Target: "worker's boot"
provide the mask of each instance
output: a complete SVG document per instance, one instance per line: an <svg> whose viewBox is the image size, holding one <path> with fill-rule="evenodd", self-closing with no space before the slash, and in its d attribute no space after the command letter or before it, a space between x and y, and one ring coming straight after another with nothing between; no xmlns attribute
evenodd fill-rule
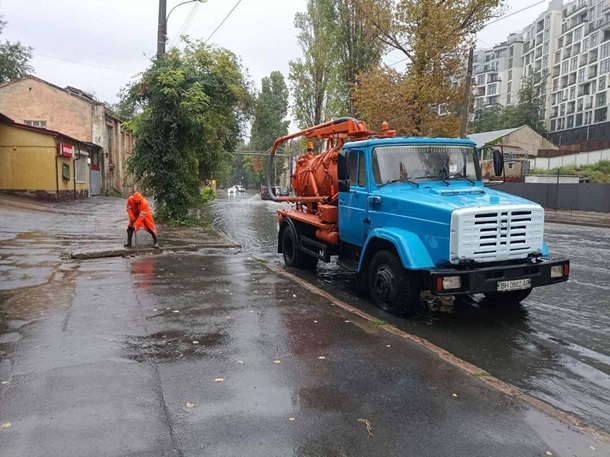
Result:
<svg viewBox="0 0 610 457"><path fill-rule="evenodd" d="M132 247L132 237L133 239L134 228L132 227L128 227L127 232L128 239L126 244L124 244L124 247Z"/></svg>
<svg viewBox="0 0 610 457"><path fill-rule="evenodd" d="M156 249L160 249L160 247L158 243L158 239L156 235L153 233L151 233L151 234L153 238L153 247Z"/></svg>

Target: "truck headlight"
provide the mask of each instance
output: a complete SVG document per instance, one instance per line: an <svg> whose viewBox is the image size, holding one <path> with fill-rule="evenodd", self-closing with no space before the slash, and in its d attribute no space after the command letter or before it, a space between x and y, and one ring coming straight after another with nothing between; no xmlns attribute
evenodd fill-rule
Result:
<svg viewBox="0 0 610 457"><path fill-rule="evenodd" d="M461 289L461 277L459 276L450 276L448 277L443 277L442 280L442 286L443 290Z"/></svg>
<svg viewBox="0 0 610 457"><path fill-rule="evenodd" d="M564 265L556 265L551 267L551 271L550 276L552 278L558 278L569 275L569 268L567 264Z"/></svg>

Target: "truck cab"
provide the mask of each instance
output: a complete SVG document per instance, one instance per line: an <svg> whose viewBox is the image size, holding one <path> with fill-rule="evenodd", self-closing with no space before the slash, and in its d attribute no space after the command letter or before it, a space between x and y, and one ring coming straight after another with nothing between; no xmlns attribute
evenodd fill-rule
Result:
<svg viewBox="0 0 610 457"><path fill-rule="evenodd" d="M372 138L344 143L336 155L337 185L336 200L297 211L279 211L280 228L278 247L288 266L315 266L318 260L329 261L332 256L337 256L339 265L356 273L360 290L369 292L374 303L383 309L396 314L411 315L419 311L421 304L420 295L425 289L438 296L452 296L482 294L490 301L497 303L519 302L527 297L533 288L567 281L569 274L569 260L550 256L544 240L544 208L531 201L487 187L482 179L479 153L474 142L466 139L440 138ZM502 175L503 161L501 151L493 152L495 173Z"/></svg>

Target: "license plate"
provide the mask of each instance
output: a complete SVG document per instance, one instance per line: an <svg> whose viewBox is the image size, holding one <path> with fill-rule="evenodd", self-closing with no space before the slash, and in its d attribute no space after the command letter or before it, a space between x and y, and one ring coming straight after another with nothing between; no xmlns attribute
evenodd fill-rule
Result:
<svg viewBox="0 0 610 457"><path fill-rule="evenodd" d="M527 289L531 287L531 279L519 279L521 280L498 281L497 286L497 291L499 292L519 290Z"/></svg>

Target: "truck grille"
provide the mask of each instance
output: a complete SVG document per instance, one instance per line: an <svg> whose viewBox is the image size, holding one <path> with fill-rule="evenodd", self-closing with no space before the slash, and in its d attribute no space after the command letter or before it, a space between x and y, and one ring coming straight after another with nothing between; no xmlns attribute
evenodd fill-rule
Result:
<svg viewBox="0 0 610 457"><path fill-rule="evenodd" d="M491 262L525 258L531 253L538 253L542 250L544 215L544 209L538 205L504 205L482 208L465 208L452 211L451 221L450 250L450 259L451 263L457 263L461 260L473 260L477 262Z"/></svg>

